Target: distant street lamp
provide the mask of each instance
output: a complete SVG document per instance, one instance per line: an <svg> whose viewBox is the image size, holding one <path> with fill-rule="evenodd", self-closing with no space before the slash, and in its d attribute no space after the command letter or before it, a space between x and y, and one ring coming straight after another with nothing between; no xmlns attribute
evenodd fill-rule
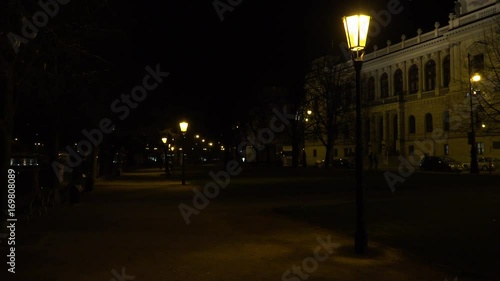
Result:
<svg viewBox="0 0 500 281"><path fill-rule="evenodd" d="M343 21L347 40L348 46L352 53L352 58L356 74L356 149L355 153L356 193L356 221L355 244L355 252L361 254L365 253L367 248L368 243L365 219L364 215L363 182L363 153L361 135L362 137L361 110L360 75L363 62L363 57L366 44L370 20L371 17L366 15L355 15L351 16L343 17Z"/></svg>
<svg viewBox="0 0 500 281"><path fill-rule="evenodd" d="M184 148L185 144L185 137L188 127L188 123L186 122L181 122L180 124L179 122L180 129L182 133L183 137L182 144L182 154L181 152L182 158L181 158L182 160L182 185L185 185L185 152Z"/></svg>
<svg viewBox="0 0 500 281"><path fill-rule="evenodd" d="M164 145L165 157L164 161L165 169L165 176L168 177L170 176L170 170L168 156L168 148L167 144L168 138L163 136L162 141Z"/></svg>

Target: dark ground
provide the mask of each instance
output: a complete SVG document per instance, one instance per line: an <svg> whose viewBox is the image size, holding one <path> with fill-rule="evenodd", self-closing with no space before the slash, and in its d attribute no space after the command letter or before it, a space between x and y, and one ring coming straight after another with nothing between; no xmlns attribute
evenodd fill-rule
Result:
<svg viewBox="0 0 500 281"><path fill-rule="evenodd" d="M28 222L20 222L16 230L17 244L16 253L17 261L15 279L11 273L6 280L118 280L113 273L124 271L135 280L298 280L281 278L284 272L312 255L319 237L331 236L331 241L342 245L329 259L320 263L307 280L438 280L500 280L496 271L500 266L500 227L497 221L500 216L500 175L413 174L392 193L380 172L370 172L366 179L366 201L367 223L370 245L365 257L353 255L354 211L354 175L351 171L311 168L244 167L242 174L230 178L230 182L199 214L190 216L191 223L187 226L178 209L179 202L193 206L193 187L200 187L209 180L208 171L221 172L221 166L198 168L188 167L187 185L182 186L178 177L167 181L156 168L125 173L121 178L99 182L95 190L84 195L80 206L59 206ZM2 257L6 249L1 243Z"/></svg>

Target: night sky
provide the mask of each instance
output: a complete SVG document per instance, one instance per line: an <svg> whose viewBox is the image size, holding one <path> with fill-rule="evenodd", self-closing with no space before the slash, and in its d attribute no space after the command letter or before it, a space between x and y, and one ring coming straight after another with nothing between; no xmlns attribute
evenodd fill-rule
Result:
<svg viewBox="0 0 500 281"><path fill-rule="evenodd" d="M362 1L278 1L244 0L230 12L225 12L221 21L211 0L199 1L149 1L120 1L112 4L113 10L105 17L110 28L120 29L121 35L103 39L94 43L93 51L104 57L114 65L114 70L122 81L120 90L108 98L110 102L140 83L145 73L144 66L160 64L162 70L170 73L169 77L141 103L124 123L128 126L175 126L182 117L191 121L191 128L205 134L219 134L221 127L230 124L254 97L255 90L271 85L288 87L305 74L305 63L328 52L340 53L339 44L345 41L341 17L360 7L364 7L365 11L378 11L386 9L388 0L366 1L370 6L361 6ZM436 6L437 1L423 0L401 0L402 13L392 16L388 24L373 41L383 47L388 38L397 43L402 33L406 33L408 38L416 35L416 28L421 27L425 32L432 30L435 20L445 24L453 7L452 0L440 1L440 6Z"/></svg>
<svg viewBox="0 0 500 281"><path fill-rule="evenodd" d="M122 54L135 62L123 67L128 71L142 75L144 64L161 63L162 67L171 74L161 89L151 95L157 97L145 102L145 106L157 107L163 103L171 112L179 105L200 113L203 117L193 117L193 122L204 121L204 126L215 130L236 111L240 110L251 97L253 88L272 84L283 85L303 72L304 62L330 51L333 42L335 52L339 51L338 44L345 40L342 28L341 17L350 10L346 3L354 5L354 1L267 1L245 0L230 12L225 12L223 22L218 16L211 1L151 1L141 2L140 7L126 7L122 15L131 25L129 54ZM432 30L435 21L439 21L444 25L453 6L452 1L443 1L436 7L436 1L409 1L401 0L402 13L393 16L391 20L374 41L384 46L387 39L397 42L403 32L409 37L414 36L418 27L428 31ZM368 11L379 11L386 8L388 1L370 1Z"/></svg>

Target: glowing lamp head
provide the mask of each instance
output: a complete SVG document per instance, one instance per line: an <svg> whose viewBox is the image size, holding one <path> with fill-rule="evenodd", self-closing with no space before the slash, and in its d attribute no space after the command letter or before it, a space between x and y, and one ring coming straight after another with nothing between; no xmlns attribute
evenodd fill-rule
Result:
<svg viewBox="0 0 500 281"><path fill-rule="evenodd" d="M356 15L343 17L343 21L348 45L348 47L351 51L356 52L362 51L366 47L369 25L371 17L370 16L359 14L361 15Z"/></svg>
<svg viewBox="0 0 500 281"><path fill-rule="evenodd" d="M476 73L477 74L474 74L471 78L472 81L475 82L479 82L481 80L481 76L480 75Z"/></svg>
<svg viewBox="0 0 500 281"><path fill-rule="evenodd" d="M167 143L167 139L168 138L164 137L162 139L163 144L166 144Z"/></svg>
<svg viewBox="0 0 500 281"><path fill-rule="evenodd" d="M187 131L188 127L188 123L186 122L180 122L179 124L181 132L184 133Z"/></svg>

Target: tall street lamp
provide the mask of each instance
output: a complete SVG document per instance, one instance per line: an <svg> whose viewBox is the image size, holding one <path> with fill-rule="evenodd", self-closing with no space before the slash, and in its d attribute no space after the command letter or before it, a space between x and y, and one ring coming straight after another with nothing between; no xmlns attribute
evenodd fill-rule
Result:
<svg viewBox="0 0 500 281"><path fill-rule="evenodd" d="M165 173L166 177L169 177L170 175L170 170L168 156L168 148L167 144L168 138L163 136L162 141L164 145L165 157L164 161L165 169Z"/></svg>
<svg viewBox="0 0 500 281"><path fill-rule="evenodd" d="M352 58L356 74L356 150L355 156L356 190L356 221L355 244L355 252L359 254L365 253L368 245L368 241L364 214L363 183L363 158L362 139L361 104L360 81L360 75L363 61L363 57L366 44L370 20L370 16L360 14L351 16L343 17L343 20L348 46L352 53Z"/></svg>
<svg viewBox="0 0 500 281"><path fill-rule="evenodd" d="M470 168L470 174L479 174L479 169L477 156L477 152L475 132L473 115L473 105L472 96L474 92L472 83L480 81L481 77L477 74L472 77L471 70L471 62L470 53L468 53L468 67L469 89L470 113L470 120L471 130L470 134L469 141L471 145L470 155L471 159Z"/></svg>
<svg viewBox="0 0 500 281"><path fill-rule="evenodd" d="M179 125L183 136L182 145L182 154L181 152L182 158L181 157L182 161L182 185L185 185L185 152L184 148L185 144L185 137L188 127L188 123L186 122L180 122Z"/></svg>

